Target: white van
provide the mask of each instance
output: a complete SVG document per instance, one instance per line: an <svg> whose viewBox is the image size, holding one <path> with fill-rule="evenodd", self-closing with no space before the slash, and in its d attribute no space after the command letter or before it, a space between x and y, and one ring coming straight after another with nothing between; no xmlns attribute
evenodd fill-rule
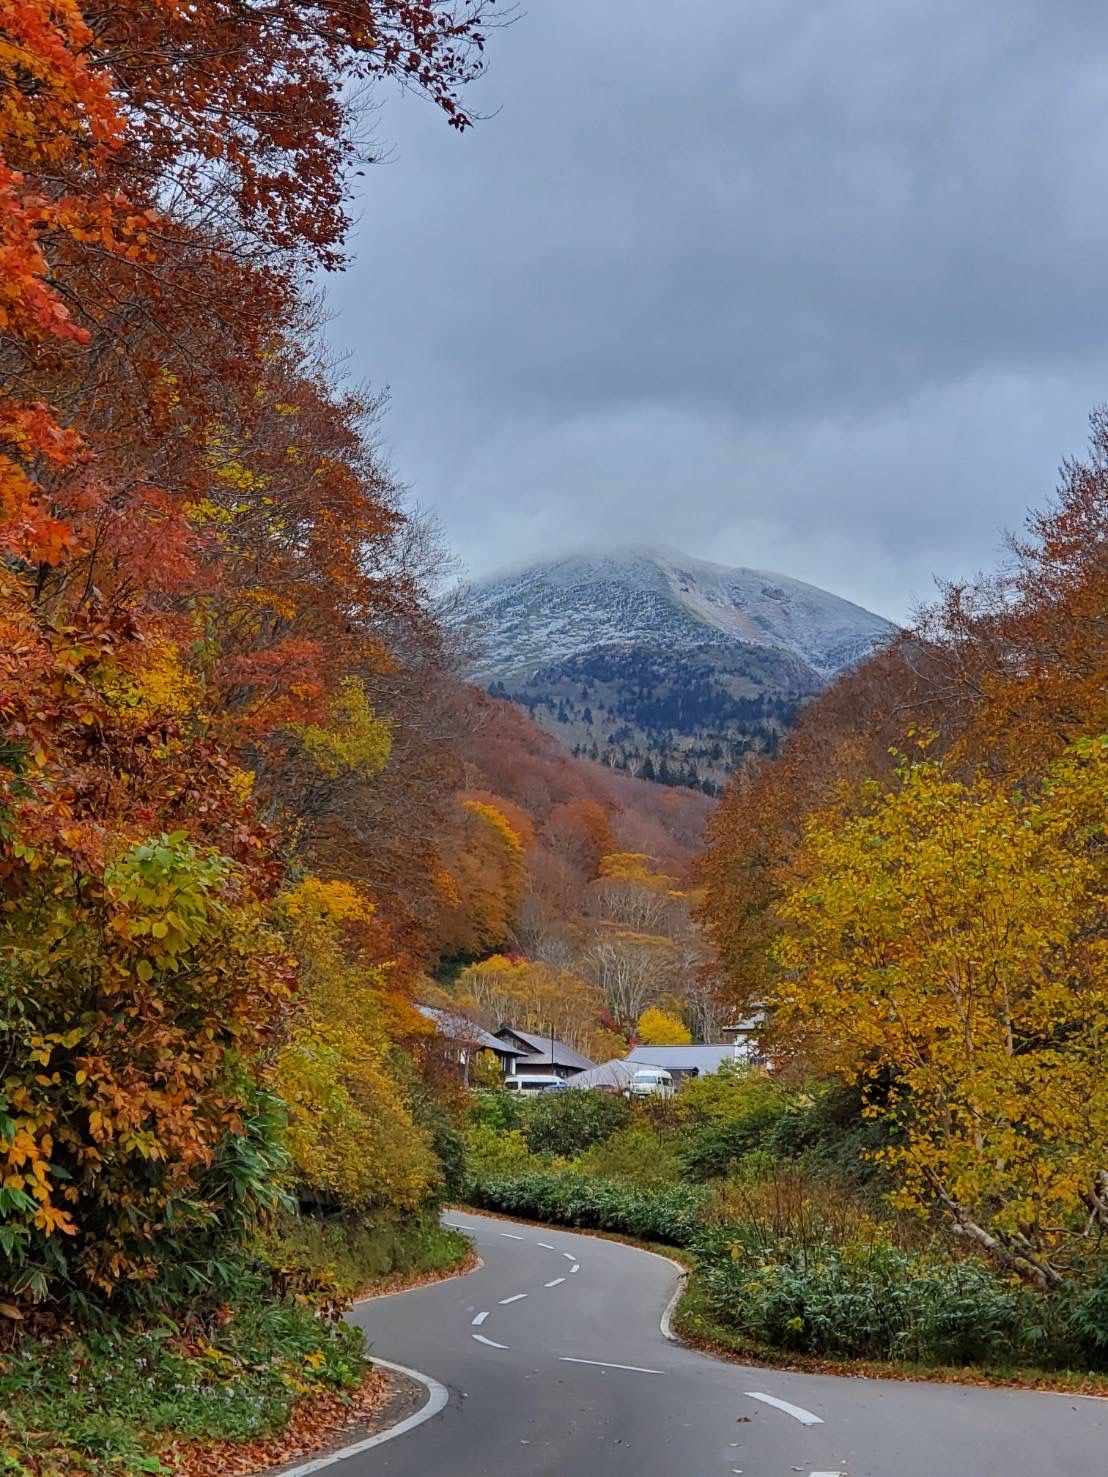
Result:
<svg viewBox="0 0 1108 1477"><path fill-rule="evenodd" d="M673 1097L674 1085L672 1076L665 1068L646 1066L635 1070L627 1090L630 1097L658 1096L665 1098Z"/></svg>
<svg viewBox="0 0 1108 1477"><path fill-rule="evenodd" d="M555 1075L533 1074L534 1075L509 1076L504 1079L503 1086L506 1091L528 1093L537 1093L562 1084L563 1079Z"/></svg>

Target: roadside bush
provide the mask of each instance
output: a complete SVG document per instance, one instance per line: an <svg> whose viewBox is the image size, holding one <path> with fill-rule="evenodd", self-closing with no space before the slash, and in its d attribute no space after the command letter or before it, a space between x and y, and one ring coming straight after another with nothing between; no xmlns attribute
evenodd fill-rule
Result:
<svg viewBox="0 0 1108 1477"><path fill-rule="evenodd" d="M470 1178L482 1179L497 1177L519 1171L531 1158L527 1142L519 1129L499 1129L484 1123L476 1123L467 1128L464 1135L467 1173Z"/></svg>
<svg viewBox="0 0 1108 1477"><path fill-rule="evenodd" d="M512 1093L500 1088L495 1090L477 1092L473 1094L469 1112L469 1122L473 1125L480 1125L499 1130L519 1128L524 1106L519 1093Z"/></svg>
<svg viewBox="0 0 1108 1477"><path fill-rule="evenodd" d="M513 1215L575 1227L605 1230L678 1246L686 1245L695 1238L707 1199L707 1192L697 1187L677 1186L651 1191L578 1173L549 1171L471 1182L467 1198L476 1206Z"/></svg>
<svg viewBox="0 0 1108 1477"><path fill-rule="evenodd" d="M343 1216L305 1216L284 1221L262 1241L259 1252L281 1286L294 1292L301 1301L317 1307L327 1307L329 1299L342 1305L374 1283L400 1275L444 1271L461 1263L470 1249L468 1238L442 1225L435 1214L422 1217L389 1217L365 1219Z"/></svg>
<svg viewBox="0 0 1108 1477"><path fill-rule="evenodd" d="M573 1166L575 1171L602 1178L632 1184L644 1189L653 1189L678 1184L681 1179L681 1158L678 1139L671 1133L665 1133L646 1123L634 1121L629 1127L619 1130L604 1142L593 1146L578 1157Z"/></svg>
<svg viewBox="0 0 1108 1477"><path fill-rule="evenodd" d="M564 1091L539 1094L521 1106L521 1127L531 1152L570 1158L607 1139L630 1121L631 1107L624 1098L614 1094L584 1089L572 1089Z"/></svg>
<svg viewBox="0 0 1108 1477"><path fill-rule="evenodd" d="M696 1246L699 1288L716 1320L757 1344L820 1356L901 1361L935 1365L1070 1363L1073 1357L1072 1332L1063 1304L1001 1280L976 1259L952 1260L912 1253L881 1243L798 1248L782 1245L768 1257L742 1227L722 1227L702 1238Z"/></svg>
<svg viewBox="0 0 1108 1477"><path fill-rule="evenodd" d="M875 1155L892 1141L890 1120L871 1111L881 1099L874 1086L870 1086L870 1116L864 1116L861 1090L857 1085L829 1080L809 1084L804 1094L795 1096L765 1133L764 1146L774 1157L795 1161L813 1175L826 1177L877 1190L891 1187L888 1171L876 1161Z"/></svg>
<svg viewBox="0 0 1108 1477"><path fill-rule="evenodd" d="M763 1148L767 1133L777 1120L776 1109L765 1103L762 1110L702 1129L689 1140L680 1155L680 1167L684 1177L695 1182L701 1182L726 1176L737 1162Z"/></svg>
<svg viewBox="0 0 1108 1477"><path fill-rule="evenodd" d="M789 1105L789 1095L780 1083L763 1071L740 1062L724 1062L718 1072L685 1081L673 1102L679 1120L694 1130L719 1125L750 1120L766 1123L783 1114Z"/></svg>

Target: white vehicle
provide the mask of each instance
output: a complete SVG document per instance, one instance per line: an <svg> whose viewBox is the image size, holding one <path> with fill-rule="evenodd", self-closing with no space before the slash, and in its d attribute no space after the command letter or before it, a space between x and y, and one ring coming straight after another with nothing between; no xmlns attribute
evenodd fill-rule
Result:
<svg viewBox="0 0 1108 1477"><path fill-rule="evenodd" d="M528 1093L538 1093L552 1087L562 1085L563 1079L555 1075L539 1074L527 1075L509 1076L504 1079L503 1086L506 1091Z"/></svg>
<svg viewBox="0 0 1108 1477"><path fill-rule="evenodd" d="M658 1096L665 1098L673 1097L674 1085L672 1075L665 1068L647 1066L637 1069L632 1076L627 1093L632 1097Z"/></svg>

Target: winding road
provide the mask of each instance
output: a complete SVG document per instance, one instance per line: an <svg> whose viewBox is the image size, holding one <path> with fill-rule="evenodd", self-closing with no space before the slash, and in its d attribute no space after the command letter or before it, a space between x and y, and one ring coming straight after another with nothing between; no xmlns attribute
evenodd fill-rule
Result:
<svg viewBox="0 0 1108 1477"><path fill-rule="evenodd" d="M451 1213L446 1220L467 1230L485 1264L467 1276L362 1303L352 1315L379 1356L422 1371L448 1388L449 1400L435 1416L396 1439L346 1459L334 1469L337 1477L718 1477L834 1477L1095 1477L1108 1471L1108 1400L1023 1391L787 1373L720 1362L666 1339L659 1322L677 1284L677 1270L663 1259L613 1242L465 1213Z"/></svg>

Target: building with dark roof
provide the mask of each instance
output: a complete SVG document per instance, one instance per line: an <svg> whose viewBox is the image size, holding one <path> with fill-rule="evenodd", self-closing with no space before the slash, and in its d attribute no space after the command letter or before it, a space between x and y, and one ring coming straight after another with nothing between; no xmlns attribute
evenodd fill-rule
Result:
<svg viewBox="0 0 1108 1477"><path fill-rule="evenodd" d="M462 1070L463 1081L469 1082L469 1071L480 1050L487 1050L496 1054L503 1076L513 1075L517 1060L523 1053L520 1048L493 1035L458 1011L419 1005L419 1012L434 1024L438 1033L456 1050L458 1064Z"/></svg>
<svg viewBox="0 0 1108 1477"><path fill-rule="evenodd" d="M495 1035L504 1046L510 1047L518 1052L513 1075L521 1076L541 1074L555 1076L565 1079L571 1078L595 1065L592 1061L565 1043L550 1036L521 1030L505 1023L501 1025Z"/></svg>

